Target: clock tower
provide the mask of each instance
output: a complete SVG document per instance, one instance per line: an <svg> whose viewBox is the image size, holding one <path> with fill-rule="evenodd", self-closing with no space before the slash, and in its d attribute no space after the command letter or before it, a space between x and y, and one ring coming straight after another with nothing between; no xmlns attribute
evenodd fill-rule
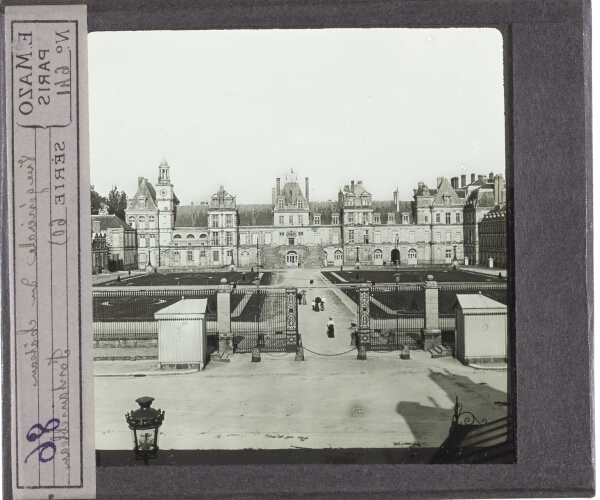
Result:
<svg viewBox="0 0 600 500"><path fill-rule="evenodd" d="M174 206L178 203L173 191L173 186L170 180L170 167L167 162L164 154L162 160L158 168L159 172L158 181L156 185L156 195L157 207L159 211L159 222L160 244L161 246L169 244L171 231L174 227Z"/></svg>

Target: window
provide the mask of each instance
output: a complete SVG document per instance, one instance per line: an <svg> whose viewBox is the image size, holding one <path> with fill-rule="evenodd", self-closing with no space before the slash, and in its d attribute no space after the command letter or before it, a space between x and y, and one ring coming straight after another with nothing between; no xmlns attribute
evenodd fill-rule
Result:
<svg viewBox="0 0 600 500"><path fill-rule="evenodd" d="M315 244L320 244L321 242L321 237L320 233L316 232L315 235Z"/></svg>
<svg viewBox="0 0 600 500"><path fill-rule="evenodd" d="M335 214L336 215L332 215L332 224L339 224L339 215Z"/></svg>
<svg viewBox="0 0 600 500"><path fill-rule="evenodd" d="M172 237L175 239L180 239L182 238L180 234L176 234Z"/></svg>
<svg viewBox="0 0 600 500"><path fill-rule="evenodd" d="M285 220L284 216L279 216L279 225L283 225L285 224Z"/></svg>
<svg viewBox="0 0 600 500"><path fill-rule="evenodd" d="M140 216L139 219L139 229L145 229L146 227L145 222L145 218L144 216Z"/></svg>
<svg viewBox="0 0 600 500"><path fill-rule="evenodd" d="M461 217L460 213L456 213L455 215L455 219L456 223L460 223L461 221Z"/></svg>
<svg viewBox="0 0 600 500"><path fill-rule="evenodd" d="M228 250L227 252L227 256L229 257L233 257L233 250Z"/></svg>
<svg viewBox="0 0 600 500"><path fill-rule="evenodd" d="M348 216L348 222L349 224L353 224L354 222L354 215L353 213L349 213Z"/></svg>
<svg viewBox="0 0 600 500"><path fill-rule="evenodd" d="M354 230L349 230L348 233L348 239L349 243L354 243Z"/></svg>
<svg viewBox="0 0 600 500"><path fill-rule="evenodd" d="M193 257L193 251L187 251L187 261L190 262L194 260Z"/></svg>
<svg viewBox="0 0 600 500"><path fill-rule="evenodd" d="M297 202L297 208L303 208L303 201L302 199L298 199Z"/></svg>
<svg viewBox="0 0 600 500"><path fill-rule="evenodd" d="M441 241L441 233L437 232L436 235L436 242L440 243Z"/></svg>
<svg viewBox="0 0 600 500"><path fill-rule="evenodd" d="M452 250L448 249L447 248L445 252L445 256L447 259L451 259L452 257Z"/></svg>
<svg viewBox="0 0 600 500"><path fill-rule="evenodd" d="M177 251L173 253L174 261L179 262L180 260L180 253Z"/></svg>
<svg viewBox="0 0 600 500"><path fill-rule="evenodd" d="M240 244L242 245L246 245L247 243L247 233L241 233L240 236Z"/></svg>
<svg viewBox="0 0 600 500"><path fill-rule="evenodd" d="M427 215L425 215L424 220L425 223L429 223L429 216Z"/></svg>
<svg viewBox="0 0 600 500"><path fill-rule="evenodd" d="M226 244L231 246L233 238L232 237L233 233L231 232L227 232L226 235Z"/></svg>
<svg viewBox="0 0 600 500"><path fill-rule="evenodd" d="M339 237L337 232L334 232L332 236L332 243L337 244L338 244L339 240Z"/></svg>
<svg viewBox="0 0 600 500"><path fill-rule="evenodd" d="M200 256L201 258L205 258L206 256L206 252L205 250L201 250L200 252Z"/></svg>
<svg viewBox="0 0 600 500"><path fill-rule="evenodd" d="M377 248L374 252L374 260L382 260L383 256L383 254L382 250L378 249Z"/></svg>
<svg viewBox="0 0 600 500"><path fill-rule="evenodd" d="M142 234L140 234L139 238L140 243L140 247L146 247L146 235Z"/></svg>
<svg viewBox="0 0 600 500"><path fill-rule="evenodd" d="M390 214L392 213L388 214L388 223L394 223L394 214Z"/></svg>
<svg viewBox="0 0 600 500"><path fill-rule="evenodd" d="M141 209L145 209L145 199L144 197L140 197L139 200L139 208Z"/></svg>
<svg viewBox="0 0 600 500"><path fill-rule="evenodd" d="M228 227L232 227L232 216L233 215L229 214L227 215L226 216L226 226Z"/></svg>
<svg viewBox="0 0 600 500"><path fill-rule="evenodd" d="M152 228L154 227L155 219L156 218L152 215L150 215L149 218L149 227Z"/></svg>
<svg viewBox="0 0 600 500"><path fill-rule="evenodd" d="M342 251L340 250L336 250L334 253L334 260L337 261L341 261L343 257Z"/></svg>
<svg viewBox="0 0 600 500"><path fill-rule="evenodd" d="M217 251L213 251L213 260L214 262L218 262L219 260L219 252Z"/></svg>
<svg viewBox="0 0 600 500"><path fill-rule="evenodd" d="M284 207L284 199L279 199L278 202L278 207L279 209L283 209Z"/></svg>
<svg viewBox="0 0 600 500"><path fill-rule="evenodd" d="M446 232L446 239L445 237L446 242L451 242L451 234L450 232Z"/></svg>
<svg viewBox="0 0 600 500"><path fill-rule="evenodd" d="M408 252L408 258L411 259L416 259L417 257L417 251L414 249L410 249Z"/></svg>
<svg viewBox="0 0 600 500"><path fill-rule="evenodd" d="M291 214L289 217L289 225L293 225L293 217Z"/></svg>
<svg viewBox="0 0 600 500"><path fill-rule="evenodd" d="M364 234L364 243L367 244L369 243L369 234L367 230Z"/></svg>
<svg viewBox="0 0 600 500"><path fill-rule="evenodd" d="M193 234L188 234L186 238L189 239L193 239L195 238Z"/></svg>
<svg viewBox="0 0 600 500"><path fill-rule="evenodd" d="M438 223L440 223L440 214L438 213L436 213L436 218L435 222Z"/></svg>
<svg viewBox="0 0 600 500"><path fill-rule="evenodd" d="M376 224L380 224L380 215L375 215L374 218L374 223Z"/></svg>
<svg viewBox="0 0 600 500"><path fill-rule="evenodd" d="M451 222L451 215L450 213L446 213L445 216L446 224L450 224Z"/></svg>
<svg viewBox="0 0 600 500"><path fill-rule="evenodd" d="M128 219L129 224L132 228L136 228L135 219L135 217L131 216Z"/></svg>
<svg viewBox="0 0 600 500"><path fill-rule="evenodd" d="M213 215L212 217L211 215L212 221L212 226L213 228L217 228L218 226L218 217L217 215Z"/></svg>
<svg viewBox="0 0 600 500"><path fill-rule="evenodd" d="M303 225L303 217L304 216L300 215L298 217L298 225Z"/></svg>
<svg viewBox="0 0 600 500"><path fill-rule="evenodd" d="M375 231L374 234L374 243L377 244L381 243L381 232L379 231Z"/></svg>
<svg viewBox="0 0 600 500"><path fill-rule="evenodd" d="M252 236L252 244L255 245L258 243L258 234L256 233L252 233L251 238Z"/></svg>
<svg viewBox="0 0 600 500"><path fill-rule="evenodd" d="M404 214L403 217L403 222L404 224L408 224L409 222L409 215Z"/></svg>
<svg viewBox="0 0 600 500"><path fill-rule="evenodd" d="M409 237L409 241L410 243L414 243L415 241L415 232L413 231L411 231Z"/></svg>
<svg viewBox="0 0 600 500"><path fill-rule="evenodd" d="M266 233L265 236L265 244L269 245L270 243L271 245L271 233Z"/></svg>
<svg viewBox="0 0 600 500"><path fill-rule="evenodd" d="M217 232L213 232L212 235L212 239L211 244L214 245L218 245L219 243L219 236Z"/></svg>
<svg viewBox="0 0 600 500"><path fill-rule="evenodd" d="M316 225L320 225L321 221L321 217L319 216L315 216L314 219L314 224Z"/></svg>

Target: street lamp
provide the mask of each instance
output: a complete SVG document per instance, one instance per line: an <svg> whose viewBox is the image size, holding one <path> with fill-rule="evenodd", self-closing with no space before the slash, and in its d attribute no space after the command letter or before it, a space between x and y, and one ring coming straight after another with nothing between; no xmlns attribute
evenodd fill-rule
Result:
<svg viewBox="0 0 600 500"><path fill-rule="evenodd" d="M142 397L135 400L141 408L126 414L126 420L132 432L132 437L134 445L135 460L144 460L144 464L148 466L148 460L157 458L159 449L158 445L159 429L163 422L164 418L165 412L159 409L157 410L150 407L155 398L149 397Z"/></svg>
<svg viewBox="0 0 600 500"><path fill-rule="evenodd" d="M358 270L360 262L359 259L359 251L360 247L357 243L356 246L356 267Z"/></svg>

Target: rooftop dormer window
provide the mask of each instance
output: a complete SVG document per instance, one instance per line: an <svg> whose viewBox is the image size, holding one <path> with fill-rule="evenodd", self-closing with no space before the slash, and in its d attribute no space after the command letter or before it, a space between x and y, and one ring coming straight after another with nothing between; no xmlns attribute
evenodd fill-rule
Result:
<svg viewBox="0 0 600 500"><path fill-rule="evenodd" d="M297 207L298 209L302 209L303 207L303 201L302 199L298 199L297 202Z"/></svg>
<svg viewBox="0 0 600 500"><path fill-rule="evenodd" d="M284 207L284 199L282 198L281 197L278 201L278 207L279 209L283 209Z"/></svg>
<svg viewBox="0 0 600 500"><path fill-rule="evenodd" d="M138 202L139 200L139 208L144 209L146 204L146 198L144 197L139 197Z"/></svg>

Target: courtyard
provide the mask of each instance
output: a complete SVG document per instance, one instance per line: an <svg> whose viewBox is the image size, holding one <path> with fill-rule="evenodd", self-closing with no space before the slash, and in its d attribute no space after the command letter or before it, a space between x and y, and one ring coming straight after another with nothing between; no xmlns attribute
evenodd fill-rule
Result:
<svg viewBox="0 0 600 500"><path fill-rule="evenodd" d="M466 367L452 357L434 359L428 351L412 350L410 360L401 360L398 350L368 353L367 360L358 360L356 348L350 342L357 316L357 304L342 284L332 284L325 271L296 268L269 273L270 287L294 286L306 292L307 304L298 306L298 324L304 350L304 362L296 361L294 352L261 352L261 363L251 363L252 354L236 352L227 363L211 361L204 371L158 371L156 360L120 361L95 361L96 447L100 450L126 450L130 448L130 433L122 415L135 407L135 399L142 396L154 396L156 407L166 411L165 423L161 429L161 449L166 450L202 450L271 449L286 450L346 448L420 449L419 460L425 461L447 436L456 398L476 417L490 421L506 416L507 375L505 366ZM156 347L134 348L94 348L95 359L122 355L136 359L157 353ZM229 281L242 278L242 273L195 273L196 282L206 282L224 277ZM389 279L393 272L359 271L361 278ZM326 300L325 312L314 312L309 305L317 296ZM163 286L181 281L182 275L159 275ZM326 324L330 315L335 321L335 338L327 338ZM475 274L448 271L448 278L463 281ZM169 304L152 302L145 314L149 320L155 311ZM138 283L153 279L156 275L137 276ZM232 300L232 309L242 309L237 301ZM414 280L415 275L408 272L405 280ZM374 308L375 317L382 312ZM197 293L210 293L201 288ZM95 307L103 303L95 299Z"/></svg>

